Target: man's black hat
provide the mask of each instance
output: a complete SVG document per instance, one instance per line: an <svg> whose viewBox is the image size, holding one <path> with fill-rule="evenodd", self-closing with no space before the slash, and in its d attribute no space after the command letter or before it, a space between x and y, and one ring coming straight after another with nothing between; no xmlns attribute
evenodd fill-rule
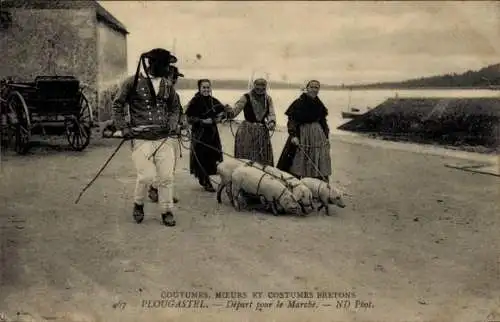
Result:
<svg viewBox="0 0 500 322"><path fill-rule="evenodd" d="M180 73L178 67L174 66L171 66L172 73L175 78L180 77L184 77L184 74Z"/></svg>
<svg viewBox="0 0 500 322"><path fill-rule="evenodd" d="M177 58L167 50L160 48L155 48L148 52L143 55L151 61L159 62L157 63L173 64L177 62Z"/></svg>
<svg viewBox="0 0 500 322"><path fill-rule="evenodd" d="M134 78L133 88L136 89L140 73L141 63L146 74L152 74L156 77L166 77L171 66L169 65L177 62L177 58L173 55L167 50L160 48L156 48L142 54L141 54L137 68ZM149 68L147 68L146 63L146 59L149 60Z"/></svg>

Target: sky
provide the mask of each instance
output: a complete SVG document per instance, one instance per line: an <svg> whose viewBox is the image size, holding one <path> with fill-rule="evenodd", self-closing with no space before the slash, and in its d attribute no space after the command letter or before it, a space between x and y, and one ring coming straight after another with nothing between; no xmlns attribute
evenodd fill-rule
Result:
<svg viewBox="0 0 500 322"><path fill-rule="evenodd" d="M317 79L326 84L345 84L403 80L412 78L479 69L490 64L500 63L500 2L422 1L388 2L346 1L251 1L247 2L233 1L97 1L125 25L130 33L127 37L128 71L134 74L140 53L159 46L173 51L179 60L177 65L187 78L242 79L266 75L269 80L303 83L309 79Z"/></svg>

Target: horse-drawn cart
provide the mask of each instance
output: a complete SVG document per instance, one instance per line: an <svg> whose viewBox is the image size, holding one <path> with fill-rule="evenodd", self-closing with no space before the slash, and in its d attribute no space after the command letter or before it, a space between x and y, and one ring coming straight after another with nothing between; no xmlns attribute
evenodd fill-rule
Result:
<svg viewBox="0 0 500 322"><path fill-rule="evenodd" d="M2 143L7 142L9 146L13 145L17 153L24 154L28 152L32 135L50 135L61 136L65 135L71 147L77 151L82 151L87 147L90 141L93 118L91 107L82 91L79 80L71 76L37 76L33 82L16 82L5 80L0 84L0 126Z"/></svg>

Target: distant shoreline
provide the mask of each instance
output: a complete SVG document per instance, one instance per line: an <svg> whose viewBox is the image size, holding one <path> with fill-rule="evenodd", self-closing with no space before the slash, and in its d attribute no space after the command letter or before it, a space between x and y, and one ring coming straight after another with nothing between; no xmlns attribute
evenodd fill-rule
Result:
<svg viewBox="0 0 500 322"><path fill-rule="evenodd" d="M489 90L496 91L494 90L500 91L500 88L495 88L483 86L484 87L472 87L474 86L466 87L353 87L349 88L345 87L344 88L340 87L325 87L321 90L343 91L347 91L352 90L352 91L361 90L401 90L399 91L408 90L414 91L425 90Z"/></svg>
<svg viewBox="0 0 500 322"><path fill-rule="evenodd" d="M418 78L394 82L380 82L349 84L343 83L338 85L324 84L321 86L323 90L335 90L339 91L352 90L475 90L500 90L500 64L495 64L483 68L477 71L470 70L461 74L449 74ZM223 89L245 90L249 88L249 80L214 80L212 82L214 88ZM269 87L273 89L295 89L299 90L303 88L305 84L291 83L280 81L269 81ZM186 89L197 88L197 80L185 78L181 78L176 86L180 89Z"/></svg>
<svg viewBox="0 0 500 322"><path fill-rule="evenodd" d="M500 86L427 86L418 86L413 87L407 86L394 86L372 85L354 85L350 86L334 85L322 85L321 90L337 91L382 90L409 90L413 91L424 90L494 90L500 90ZM248 81L244 80L228 80L212 79L212 84L213 88L225 90L248 90L249 86ZM269 81L269 89L278 89L301 90L305 85L300 84L277 82ZM182 90L197 89L197 79L180 79L176 86L177 89Z"/></svg>

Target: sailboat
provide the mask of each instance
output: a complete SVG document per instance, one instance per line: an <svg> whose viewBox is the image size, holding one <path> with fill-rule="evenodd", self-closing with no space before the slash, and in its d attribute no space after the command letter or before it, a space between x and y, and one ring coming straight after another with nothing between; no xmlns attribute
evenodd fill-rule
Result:
<svg viewBox="0 0 500 322"><path fill-rule="evenodd" d="M342 118L345 119L353 119L358 117L364 114L364 113L359 110L361 109L356 108L351 106L351 100L352 88L349 88L349 92L348 103L347 111L341 111Z"/></svg>

